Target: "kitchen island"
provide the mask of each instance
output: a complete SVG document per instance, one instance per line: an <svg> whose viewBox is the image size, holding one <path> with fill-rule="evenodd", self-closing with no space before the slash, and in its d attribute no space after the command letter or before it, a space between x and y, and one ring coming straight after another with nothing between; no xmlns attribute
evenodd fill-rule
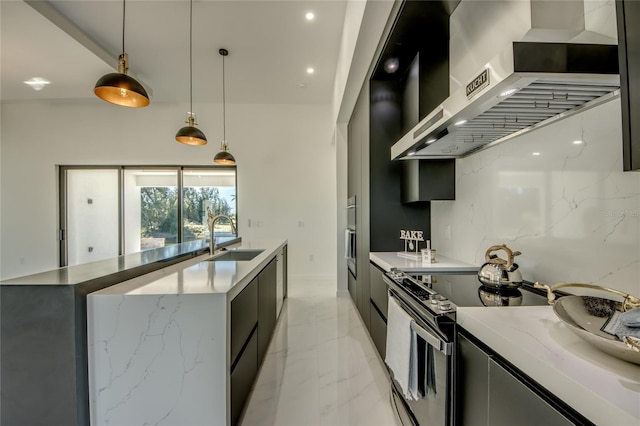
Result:
<svg viewBox="0 0 640 426"><path fill-rule="evenodd" d="M215 256L230 256L230 260L205 260L163 276L142 276L87 295L88 322L90 409L92 425L117 424L132 424L221 425L235 424L238 420L276 323L281 300L286 293L286 241L243 241L243 243Z"/></svg>
<svg viewBox="0 0 640 426"><path fill-rule="evenodd" d="M551 306L526 306L522 307L506 307L489 309L473 307L457 309L457 323L487 346L565 403L593 423L600 426L636 426L640 424L640 365L621 360L599 350L573 334L555 315Z"/></svg>
<svg viewBox="0 0 640 426"><path fill-rule="evenodd" d="M149 273L160 276L172 268L181 267L209 256L209 244L202 239L190 242L152 249L94 262L59 268L26 276L3 280L0 284L0 375L2 391L0 402L0 424L5 425L52 425L81 426L89 424L89 401L87 371L86 294ZM215 240L220 247L238 243L242 239L235 237L220 237Z"/></svg>

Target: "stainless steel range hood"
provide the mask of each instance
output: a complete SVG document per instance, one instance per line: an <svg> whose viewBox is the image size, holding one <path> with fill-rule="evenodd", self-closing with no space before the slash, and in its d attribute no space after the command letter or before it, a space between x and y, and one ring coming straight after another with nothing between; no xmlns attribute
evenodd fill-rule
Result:
<svg viewBox="0 0 640 426"><path fill-rule="evenodd" d="M450 96L391 147L391 159L445 158L462 157L613 99L619 96L619 79L614 5L612 1L576 0L489 1L475 0L462 0L451 16L450 57Z"/></svg>

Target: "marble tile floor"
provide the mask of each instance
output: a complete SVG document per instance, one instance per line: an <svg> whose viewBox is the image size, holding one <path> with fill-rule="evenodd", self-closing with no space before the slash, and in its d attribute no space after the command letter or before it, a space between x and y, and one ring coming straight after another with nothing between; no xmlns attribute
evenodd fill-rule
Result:
<svg viewBox="0 0 640 426"><path fill-rule="evenodd" d="M289 281L289 296L285 303L265 359L260 371L241 422L242 426L265 425L366 425L393 426L397 425L389 400L389 382L384 365L377 353L351 300L345 297L336 297L336 282L319 281L293 282Z"/></svg>

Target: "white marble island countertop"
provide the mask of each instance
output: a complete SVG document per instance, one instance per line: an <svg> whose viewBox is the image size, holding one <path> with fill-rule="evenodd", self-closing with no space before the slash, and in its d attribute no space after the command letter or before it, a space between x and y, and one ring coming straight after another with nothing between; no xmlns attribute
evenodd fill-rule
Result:
<svg viewBox="0 0 640 426"><path fill-rule="evenodd" d="M576 336L556 317L551 306L486 308L482 307L457 308L457 321L462 327L584 416L599 426L608 425L613 426L640 425L640 365L620 360L597 349Z"/></svg>
<svg viewBox="0 0 640 426"><path fill-rule="evenodd" d="M148 295L221 294L233 299L276 255L288 241L285 240L244 240L239 244L230 246L227 251L242 250L264 250L251 260L229 261L208 261L209 255L198 257L197 263L181 264L127 281L90 294L94 297L104 295Z"/></svg>
<svg viewBox="0 0 640 426"><path fill-rule="evenodd" d="M441 255L436 255L436 263L424 263L420 260L416 260L400 256L397 252L369 252L369 259L384 270L388 272L392 267L408 273L444 274L448 273L453 274L473 274L477 273L479 266L467 263L448 257Z"/></svg>
<svg viewBox="0 0 640 426"><path fill-rule="evenodd" d="M211 256L207 254L89 294L87 298L87 312L88 370L91 424L97 426L159 424L190 426L231 424L230 413L233 361L247 363L242 365L251 366L252 355L257 369L258 291L260 280L253 281L281 252L287 240L243 240L241 244L228 247L227 252L242 250L263 250L250 260L207 261ZM232 344L234 337L250 349L232 353ZM276 280L276 268L268 267L267 284ZM248 322L239 321L234 333L231 326L233 319L246 318ZM235 299L251 282L255 283L246 294Z"/></svg>

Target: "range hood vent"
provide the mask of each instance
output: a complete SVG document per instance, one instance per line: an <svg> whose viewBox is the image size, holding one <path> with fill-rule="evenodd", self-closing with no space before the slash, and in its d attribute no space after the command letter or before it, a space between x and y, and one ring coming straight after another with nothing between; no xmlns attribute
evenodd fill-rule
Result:
<svg viewBox="0 0 640 426"><path fill-rule="evenodd" d="M618 65L617 44L599 44L605 37L581 33L577 43L565 42L548 42L555 37L537 29L526 34L521 40L507 42L507 47L494 56L450 94L448 98L424 118L391 147L391 159L448 158L463 157L479 150L492 146L618 97L620 84ZM529 19L539 4L545 7L555 2L520 2L531 6ZM472 2L462 0L452 17L466 4ZM597 40L599 43L584 43L585 40ZM469 66L461 59L456 63ZM452 74L451 81L459 81Z"/></svg>

